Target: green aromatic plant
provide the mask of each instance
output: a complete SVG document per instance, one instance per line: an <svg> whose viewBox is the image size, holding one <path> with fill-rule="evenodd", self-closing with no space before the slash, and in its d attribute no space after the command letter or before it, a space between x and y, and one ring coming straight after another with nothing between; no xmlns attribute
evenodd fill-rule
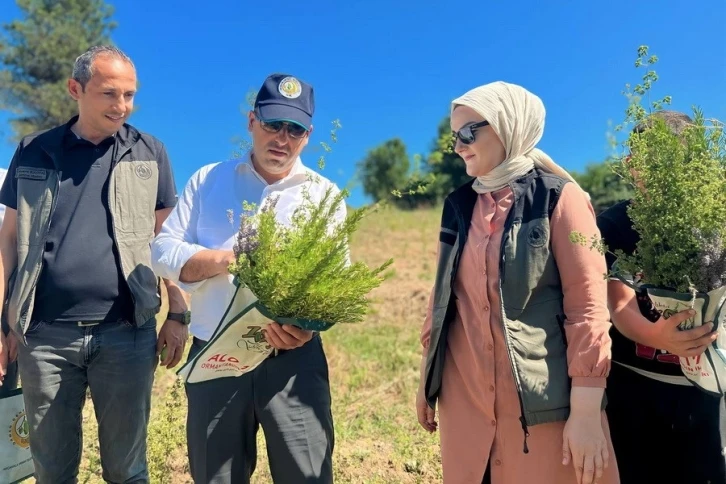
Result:
<svg viewBox="0 0 726 484"><path fill-rule="evenodd" d="M367 206L351 212L343 221L336 219L347 195L347 191L334 193L331 186L317 204L306 191L303 202L295 211L288 226L276 220L275 208L278 198L272 198L253 215L243 214L234 249L236 260L229 269L239 283L246 285L257 297L262 305L277 318L291 318L325 322L331 324L343 322L350 323L362 321L368 309L367 294L383 282L383 272L393 263L392 258L373 270L362 262L350 263L348 242L366 215L374 210L374 206ZM245 211L249 213L253 207L246 206Z"/></svg>
<svg viewBox="0 0 726 484"><path fill-rule="evenodd" d="M695 358L678 357L682 372L689 381L701 390L718 396L726 394L726 255L724 243L726 235L726 144L722 122L706 119L700 109L694 107L692 121L677 129L666 123L662 107L670 102L670 96L643 106L642 101L649 98L652 86L659 78L651 66L657 62L657 57L648 55L648 47L641 46L635 67L647 69L641 84L625 91L630 100L625 122L618 130L629 129L629 134L624 144L627 154L614 170L635 190L627 212L639 237L634 253L613 252L617 259L612 269L613 275L639 292L647 294L654 307L666 318L685 309L693 309L693 315L678 327L683 330L711 323L717 339ZM575 231L570 237L573 242L590 246L604 253L609 248L596 237L590 240Z"/></svg>
<svg viewBox="0 0 726 484"><path fill-rule="evenodd" d="M617 266L613 269L621 274L636 275L648 284L682 292L707 292L720 287L726 282L726 248L723 241L726 236L726 141L722 123L706 119L700 109L694 108L693 122L680 133L673 132L657 114L663 106L671 102L670 96L644 105L643 100L648 99L653 84L659 77L650 67L658 61L656 56L648 56L648 48L642 45L638 52L636 67L646 69L642 84L637 85L631 90L627 85L625 93L629 100L625 122L616 129L620 131L631 130L623 145L628 156L621 156L621 162L613 165L615 172L634 188L634 194L628 212L635 230L641 236L635 253L630 256L616 250ZM609 250L601 240L587 240L582 234L574 233L570 236L573 242L590 245L602 252Z"/></svg>

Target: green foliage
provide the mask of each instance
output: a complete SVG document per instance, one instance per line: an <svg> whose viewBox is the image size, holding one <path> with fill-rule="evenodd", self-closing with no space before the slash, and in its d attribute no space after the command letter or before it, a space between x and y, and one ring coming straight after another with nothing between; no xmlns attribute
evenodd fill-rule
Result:
<svg viewBox="0 0 726 484"><path fill-rule="evenodd" d="M416 166L405 181L399 185L399 189L392 192L395 197L394 203L400 208L405 208L409 209L435 205L440 202L452 191L468 182L472 179L466 172L465 164L453 150L453 138L450 128L450 119L447 115L439 124L436 137L433 141L430 152L423 164L418 159Z"/></svg>
<svg viewBox="0 0 726 484"><path fill-rule="evenodd" d="M391 191L391 203L401 209L414 209L436 205L440 198L440 179L435 175L429 171L423 171L421 164L421 156L417 154L414 157L414 168L402 186Z"/></svg>
<svg viewBox="0 0 726 484"><path fill-rule="evenodd" d="M646 69L642 84L626 88L625 94L630 101L626 113L625 123L618 130L631 129L624 146L630 157L616 167L616 171L635 190L628 214L641 238L633 255L618 254L617 270L633 275L640 274L646 283L685 292L694 288L701 291L709 291L726 283L726 256L722 242L726 236L726 141L722 122L706 120L701 110L694 108L693 122L680 133L673 132L657 114L670 100L669 96L642 106L658 76L650 67L658 61L656 56L648 56L648 48L644 46L639 49L635 67ZM643 130L632 130L637 126L648 126Z"/></svg>
<svg viewBox="0 0 726 484"><path fill-rule="evenodd" d="M276 198L252 216L243 215L241 227L235 249L236 261L229 270L256 295L262 304L277 316L316 320L332 323L361 321L365 316L369 302L366 297L369 292L383 282L382 272L392 263L391 259L375 269L370 269L363 262L349 263L348 242L362 220L375 206L369 206L353 211L341 223L339 214L347 194L344 190L335 194L330 186L318 204L306 193L304 202L295 210L289 227L277 222L275 214Z"/></svg>
<svg viewBox="0 0 726 484"><path fill-rule="evenodd" d="M370 150L364 159L358 163L358 175L362 184L364 192L370 196L377 202L386 199L393 190L399 189L405 184L410 164L405 144L398 137L385 142L377 147Z"/></svg>
<svg viewBox="0 0 726 484"><path fill-rule="evenodd" d="M591 202L596 213L598 213L623 200L627 200L631 198L633 194L633 190L623 178L616 173L615 167L618 162L613 160L608 160L602 163L597 163L589 164L585 169L583 173L573 172L572 175L581 187L591 195Z"/></svg>
<svg viewBox="0 0 726 484"><path fill-rule="evenodd" d="M157 398L154 415L149 424L148 431L149 436L147 450L149 466L149 477L151 482L160 483L173 483L173 478L170 474L171 461L175 458L179 449L183 449L186 445L185 419L183 417L186 410L186 404L182 380L176 380L171 386L167 394L162 398Z"/></svg>
<svg viewBox="0 0 726 484"><path fill-rule="evenodd" d="M75 58L93 45L111 43L109 36L116 25L110 20L114 8L101 0L15 0L24 18L4 24L0 44L0 109L11 111L19 116L9 121L17 138L64 123L77 113L76 102L68 95L66 84L71 74Z"/></svg>

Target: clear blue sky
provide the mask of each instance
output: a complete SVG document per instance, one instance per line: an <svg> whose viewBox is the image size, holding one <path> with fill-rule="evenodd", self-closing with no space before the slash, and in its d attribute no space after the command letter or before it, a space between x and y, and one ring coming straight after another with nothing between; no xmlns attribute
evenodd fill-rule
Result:
<svg viewBox="0 0 726 484"><path fill-rule="evenodd" d="M118 25L112 39L136 61L140 84L137 111L130 122L165 141L171 157L179 191L198 166L228 158L234 148L233 138L247 133L240 109L248 91L257 89L267 75L275 71L293 74L314 85L316 96L315 131L310 147L327 140L331 121L338 118L343 126L323 174L346 187L355 173L355 164L373 147L395 136L404 139L410 153L426 154L452 98L473 87L499 79L521 84L541 97L549 111L541 147L566 169L581 169L586 163L600 161L610 152L605 139L609 121L620 122L626 103L621 91L626 82L637 83L641 74L632 66L638 45L647 44L660 57L656 95L672 94L675 109L687 110L698 104L710 116L726 119L726 39L723 33L726 1L624 0L570 2L515 1L467 2L368 0L364 2L298 1L251 2L235 0L120 0L114 1ZM15 147L8 140L7 114L0 113L0 167L7 167ZM0 0L0 23L20 15L12 0ZM348 202L354 205L367 201L358 187ZM302 155L309 166L316 166L319 151Z"/></svg>

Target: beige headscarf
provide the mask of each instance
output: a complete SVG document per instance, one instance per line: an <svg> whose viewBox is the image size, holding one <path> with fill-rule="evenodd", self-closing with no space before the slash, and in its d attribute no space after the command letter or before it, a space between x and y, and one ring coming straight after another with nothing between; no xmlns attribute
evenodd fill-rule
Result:
<svg viewBox="0 0 726 484"><path fill-rule="evenodd" d="M535 147L542 137L545 123L545 107L540 98L518 85L498 81L472 89L453 101L451 107L452 112L457 105L467 106L486 119L505 147L506 157L502 163L485 175L477 177L472 188L479 193L493 192L505 187L512 181L524 175L535 167L569 180L577 184L568 172L555 163L547 154Z"/></svg>

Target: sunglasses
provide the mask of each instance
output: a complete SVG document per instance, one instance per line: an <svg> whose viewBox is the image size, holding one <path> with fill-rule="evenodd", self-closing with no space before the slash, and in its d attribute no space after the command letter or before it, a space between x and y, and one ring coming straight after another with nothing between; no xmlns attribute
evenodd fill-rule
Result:
<svg viewBox="0 0 726 484"><path fill-rule="evenodd" d="M456 139L460 140L463 144L468 145L472 144L476 139L476 131L479 129L489 125L490 123L486 121L470 124L463 127L458 131L452 132L452 136Z"/></svg>
<svg viewBox="0 0 726 484"><path fill-rule="evenodd" d="M261 127L266 131L272 133L279 133L284 128L285 128L289 136L296 139L303 138L309 131L299 124L282 121L272 121L268 122L258 119Z"/></svg>

